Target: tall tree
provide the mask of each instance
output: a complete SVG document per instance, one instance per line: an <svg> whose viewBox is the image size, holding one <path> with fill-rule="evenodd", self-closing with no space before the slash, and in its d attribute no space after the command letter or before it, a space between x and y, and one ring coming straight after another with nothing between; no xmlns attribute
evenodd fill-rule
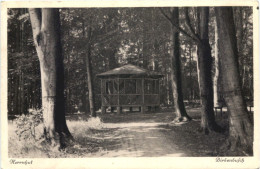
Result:
<svg viewBox="0 0 260 169"><path fill-rule="evenodd" d="M200 90L201 110L201 131L207 134L211 131L216 131L218 132L223 130L216 124L215 119L213 107L213 89L211 73L212 61L211 52L208 35L209 7L202 7L197 9L197 27L195 30L192 26L191 20L190 20L188 8L184 8L185 20L185 24L187 31L172 21L169 16L168 16L161 7L160 9L162 13L171 23L176 29L176 30L180 32L184 35L188 37L195 42L196 42L198 50L198 68L199 86ZM194 31L197 30L197 32Z"/></svg>
<svg viewBox="0 0 260 169"><path fill-rule="evenodd" d="M247 101L252 101L253 99L253 78L252 74L253 70L253 36L252 28L253 24L252 17L252 7L233 7L234 22L235 24L237 41L238 55L239 64L241 67L240 71L240 75L242 80L242 86L243 92L247 98Z"/></svg>
<svg viewBox="0 0 260 169"><path fill-rule="evenodd" d="M191 119L186 112L185 107L183 101L182 87L181 72L181 67L180 50L179 33L176 29L176 27L172 26L171 33L171 43L172 43L170 52L171 68L171 74L170 76L173 95L174 107L174 112L176 116L174 120L174 122L187 121L191 120ZM174 24L178 26L179 26L179 11L178 7L173 7L175 8L171 8L171 19Z"/></svg>
<svg viewBox="0 0 260 169"><path fill-rule="evenodd" d="M233 151L240 146L243 149L249 152L252 152L253 136L253 129L252 120L247 110L246 104L243 98L241 83L239 76L238 52L236 39L235 28L233 17L233 12L231 7L216 7L215 10L218 30L219 40L220 60L221 70L226 73L222 73L223 91L224 98L228 108L230 114L229 117L229 137L228 144Z"/></svg>
<svg viewBox="0 0 260 169"><path fill-rule="evenodd" d="M44 122L44 134L46 139L53 145L59 144L62 147L66 145L66 141L71 139L72 137L68 129L65 118L64 85L64 75L63 60L60 37L60 26L59 9L49 8L30 8L29 11L32 28L34 42L40 63L41 80L42 96L42 107Z"/></svg>
<svg viewBox="0 0 260 169"><path fill-rule="evenodd" d="M100 98L95 93L100 93L100 79L95 78L95 74L117 67L118 61L117 53L120 47L121 39L125 36L121 36L122 27L120 23L122 18L119 16L121 9L109 8L102 8L98 9L94 8L88 9L73 9L61 9L61 19L63 35L62 38L65 60L65 69L70 71L70 77L66 76L66 92L69 93L71 106L71 112L79 111L89 113L91 108L93 111L100 103ZM89 63L91 72L87 70L87 63ZM92 85L87 84L90 82L89 77L92 79ZM89 72L93 75L88 76ZM89 92L90 89L92 87L92 92Z"/></svg>
<svg viewBox="0 0 260 169"><path fill-rule="evenodd" d="M8 90L8 111L10 114L26 114L31 107L36 109L40 107L39 103L39 99L33 99L36 98L40 98L40 78L38 62L39 62L36 54L35 48L33 45L31 30L31 26L29 23L29 15L27 10L23 8L9 8L8 11L8 74L8 88L13 90Z"/></svg>
<svg viewBox="0 0 260 169"><path fill-rule="evenodd" d="M94 97L93 80L92 68L91 55L91 47L92 49L91 43L91 39L92 29L93 28L89 27L87 29L87 41L86 52L86 56L83 56L86 69L87 73L87 76L88 92L90 112L92 117L96 117L95 106L94 102ZM85 28L83 25L83 35L85 38ZM88 103L84 103L82 104L86 104Z"/></svg>
<svg viewBox="0 0 260 169"><path fill-rule="evenodd" d="M215 120L213 104L213 94L212 73L211 74L212 66L212 61L211 48L209 42L209 34L208 30L209 16L209 8L207 7L201 7L199 8L198 9L198 32L199 42L197 46L198 46L198 62L200 87L201 107L201 130L206 133L208 133L210 129L211 130L216 131L221 131L221 128L216 124Z"/></svg>
<svg viewBox="0 0 260 169"><path fill-rule="evenodd" d="M220 96L219 86L220 78L219 76L220 72L219 65L219 61L218 44L218 39L217 26L215 21L215 43L214 47L215 53L215 60L214 65L215 71L213 83L214 95L214 107L222 106L219 104L221 104L220 99L221 99Z"/></svg>

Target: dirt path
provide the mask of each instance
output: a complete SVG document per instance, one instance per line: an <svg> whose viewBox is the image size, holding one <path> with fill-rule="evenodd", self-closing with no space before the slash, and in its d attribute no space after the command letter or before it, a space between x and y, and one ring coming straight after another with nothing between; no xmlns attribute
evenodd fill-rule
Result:
<svg viewBox="0 0 260 169"><path fill-rule="evenodd" d="M118 138L116 145L111 145L111 149L107 155L110 156L130 156L139 157L144 156L148 157L159 156L185 156L184 152L180 151L173 141L173 137L171 134L170 129L164 128L162 124L154 123L132 123L126 124L120 124L124 127L114 132L117 140ZM111 139L110 135L107 139Z"/></svg>
<svg viewBox="0 0 260 169"><path fill-rule="evenodd" d="M89 156L96 157L163 157L167 156L184 157L203 157L219 155L218 149L226 139L227 135L213 132L207 135L198 132L200 125L200 116L199 109L191 109L187 111L193 119L189 123L177 126L168 124L175 118L172 112L164 112L140 114L141 113L128 113L119 115L111 114L100 115L104 125L101 129L95 130L88 137L87 142L95 143L94 149L96 150ZM224 124L229 124L225 122Z"/></svg>
<svg viewBox="0 0 260 169"><path fill-rule="evenodd" d="M102 149L106 150L107 154L103 154L106 156L115 157L124 157L128 156L135 157L173 156L186 156L186 154L176 145L174 141L174 136L177 134L169 128L168 123L171 120L170 117L172 115L160 117L160 114L153 115L149 114L145 115L139 115L139 122L133 122L132 118L133 114L121 117L115 116L113 120L123 121L125 120L126 122L116 123L105 123L106 128L107 128L105 133L104 131ZM111 119L106 120L111 122Z"/></svg>

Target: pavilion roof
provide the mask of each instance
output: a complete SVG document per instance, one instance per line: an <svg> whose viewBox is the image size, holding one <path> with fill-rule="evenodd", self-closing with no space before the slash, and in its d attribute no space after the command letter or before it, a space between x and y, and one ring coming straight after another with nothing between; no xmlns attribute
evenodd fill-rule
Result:
<svg viewBox="0 0 260 169"><path fill-rule="evenodd" d="M97 75L97 77L101 77L102 78L107 77L118 76L122 77L123 76L143 76L148 77L159 78L163 76L163 75L157 72L147 70L137 66L131 64L127 64L127 65L122 66L111 70Z"/></svg>

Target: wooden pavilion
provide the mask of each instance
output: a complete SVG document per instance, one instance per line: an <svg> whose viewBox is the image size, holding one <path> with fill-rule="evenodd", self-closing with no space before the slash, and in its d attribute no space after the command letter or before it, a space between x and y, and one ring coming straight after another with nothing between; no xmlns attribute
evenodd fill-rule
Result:
<svg viewBox="0 0 260 169"><path fill-rule="evenodd" d="M107 107L111 107L112 112L116 106L117 108L117 113L121 113L122 108L128 107L131 111L133 107L139 107L140 112L145 112L146 107L150 108L152 107L159 108L160 102L160 89L159 80L163 75L156 72L150 71L144 69L134 65L129 64L97 75L97 77L101 78L101 99L102 101L101 112L105 113Z"/></svg>

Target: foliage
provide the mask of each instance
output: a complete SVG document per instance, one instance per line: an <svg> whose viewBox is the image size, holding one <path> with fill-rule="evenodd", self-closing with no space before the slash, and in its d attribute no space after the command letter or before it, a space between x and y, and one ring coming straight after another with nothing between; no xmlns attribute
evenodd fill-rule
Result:
<svg viewBox="0 0 260 169"><path fill-rule="evenodd" d="M100 149L100 140L94 140L93 138L101 131L106 129L106 125L102 121L100 118L90 118L87 120L68 120L67 123L70 130L75 139L74 144L70 146L63 150L59 150L59 147L51 147L44 139L40 139L40 133L43 133L43 127L42 120L36 120L42 118L40 110L33 110L31 115L26 115L19 116L17 120L13 124L9 124L8 127L9 139L8 143L9 151L9 157L22 158L30 157L45 158L49 157L53 158L76 157L90 156L92 152L93 153L104 154L104 150ZM34 135L30 133L32 131L29 124L37 126L35 128L36 139L34 139ZM38 122L32 122L33 119Z"/></svg>
<svg viewBox="0 0 260 169"><path fill-rule="evenodd" d="M84 112L88 114L88 94L86 69L84 61L87 52L87 44L91 43L91 51L93 79L96 107L100 108L101 103L100 96L100 79L96 78L96 75L127 63L131 63L142 67L160 72L164 75L160 84L162 105L168 105L172 102L171 89L169 78L170 64L169 66L170 34L170 24L157 8L60 8L61 28L61 32L64 61L65 75L65 87L66 113ZM31 27L28 17L28 13L26 9L16 9L12 8L8 12L8 87L13 90L8 90L8 110L10 114L26 114L29 108L41 108L40 76L39 62L33 45ZM249 7L237 7L233 9L237 28L243 27L237 30L237 36L241 31L240 51L240 72L246 96L252 96L253 75L252 30L252 9ZM195 45L190 39L180 33L183 89L184 99L190 101L199 99L199 88L196 68L197 56ZM213 8L210 8L209 38L212 51L214 55L214 30L215 18ZM189 8L190 21L192 26L197 32L197 8ZM180 8L180 22L183 26L185 17L184 12L184 8ZM87 31L91 27L91 41L88 41ZM169 8L164 8L164 12L169 12Z"/></svg>
<svg viewBox="0 0 260 169"><path fill-rule="evenodd" d="M39 108L39 110L30 109L28 114L23 114L16 119L15 120L16 128L15 132L18 136L20 141L21 140L29 140L33 139L37 142L40 138L38 134L38 137L37 134L42 133L43 129L42 127L42 131L37 131L36 133L36 128L40 126L42 126L43 120L42 112Z"/></svg>
<svg viewBox="0 0 260 169"><path fill-rule="evenodd" d="M41 107L40 90L40 77L39 62L33 44L31 28L30 22L28 20L28 14L26 9L22 9L10 8L8 11L8 74L8 110L10 114L24 114L28 113L29 108L39 109Z"/></svg>

